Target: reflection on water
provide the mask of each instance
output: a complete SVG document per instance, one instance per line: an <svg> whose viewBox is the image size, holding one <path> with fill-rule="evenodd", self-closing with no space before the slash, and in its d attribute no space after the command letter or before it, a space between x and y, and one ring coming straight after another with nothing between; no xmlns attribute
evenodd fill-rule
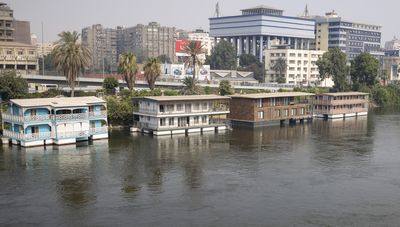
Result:
<svg viewBox="0 0 400 227"><path fill-rule="evenodd" d="M0 224L21 225L43 225L110 226L114 225L163 226L187 225L218 226L268 225L273 226L336 226L395 225L400 222L399 211L400 177L400 156L398 149L400 142L397 138L400 131L400 114L378 110L367 117L330 121L315 120L311 123L251 129L247 128L236 128L230 132L152 137L140 134L129 134L129 130L112 130L109 140L85 142L76 145L27 148L2 146L0 153Z"/></svg>

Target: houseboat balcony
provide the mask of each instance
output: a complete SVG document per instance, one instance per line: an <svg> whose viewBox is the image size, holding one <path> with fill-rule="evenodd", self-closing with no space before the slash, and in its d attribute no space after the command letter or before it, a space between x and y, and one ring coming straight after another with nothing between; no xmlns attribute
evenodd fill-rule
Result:
<svg viewBox="0 0 400 227"><path fill-rule="evenodd" d="M314 113L317 114L330 114L334 115L339 114L346 114L355 113L366 112L369 110L366 108L347 108L343 109L339 109L321 110L314 110Z"/></svg>
<svg viewBox="0 0 400 227"><path fill-rule="evenodd" d="M65 139L72 138L89 137L90 135L89 130L84 130L82 131L76 131L62 132L58 132L56 135L57 139Z"/></svg>
<svg viewBox="0 0 400 227"><path fill-rule="evenodd" d="M89 119L105 118L107 118L107 112L105 109L104 111L90 112L89 113Z"/></svg>
<svg viewBox="0 0 400 227"><path fill-rule="evenodd" d="M217 107L213 108L206 109L192 110L179 110L158 112L152 111L154 110L141 109L138 111L134 111L134 114L138 114L138 115L142 114L157 115L165 116L163 115L188 115L186 114L194 115L199 114L199 115L203 114L212 113L229 113L229 107Z"/></svg>
<svg viewBox="0 0 400 227"><path fill-rule="evenodd" d="M85 120L97 118L106 118L107 116L107 111L101 111L101 112L79 113L68 114L64 114L48 115L50 114L42 115L30 115L26 116L16 115L12 115L7 113L3 113L3 120L6 121L14 122L19 123L31 123L35 122L52 121L68 121L81 120Z"/></svg>
<svg viewBox="0 0 400 227"><path fill-rule="evenodd" d="M35 141L40 140L50 139L53 137L53 133L51 132L47 132L37 133L27 134L9 131L10 130L3 130L3 133L4 137L13 139L27 142L31 141Z"/></svg>
<svg viewBox="0 0 400 227"><path fill-rule="evenodd" d="M3 120L8 121L20 123L29 122L36 122L51 121L52 119L52 115L47 115L49 114L43 115L31 115L25 116L17 115L13 115L5 113L2 114Z"/></svg>
<svg viewBox="0 0 400 227"><path fill-rule="evenodd" d="M342 105L346 105L361 104L368 103L368 99L345 99L343 100L314 100L313 103L315 105L329 105L333 106Z"/></svg>
<svg viewBox="0 0 400 227"><path fill-rule="evenodd" d="M90 128L89 131L90 135L95 135L108 133L108 127L92 127L94 128Z"/></svg>

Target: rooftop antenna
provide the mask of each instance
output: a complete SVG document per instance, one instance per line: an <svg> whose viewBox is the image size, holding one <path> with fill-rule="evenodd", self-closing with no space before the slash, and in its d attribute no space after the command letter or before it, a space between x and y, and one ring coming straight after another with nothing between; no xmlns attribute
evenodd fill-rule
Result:
<svg viewBox="0 0 400 227"><path fill-rule="evenodd" d="M302 16L305 17L310 17L309 11L308 8L308 4L306 4L305 9Z"/></svg>
<svg viewBox="0 0 400 227"><path fill-rule="evenodd" d="M215 17L220 17L221 15L219 4L219 2L217 2L215 8L214 18Z"/></svg>

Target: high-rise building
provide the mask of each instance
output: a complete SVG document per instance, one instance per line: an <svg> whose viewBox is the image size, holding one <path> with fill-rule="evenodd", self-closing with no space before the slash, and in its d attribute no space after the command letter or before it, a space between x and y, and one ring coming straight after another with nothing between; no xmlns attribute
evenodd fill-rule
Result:
<svg viewBox="0 0 400 227"><path fill-rule="evenodd" d="M86 47L91 51L92 57L92 66L91 70L95 72L104 72L111 73L117 71L118 58L117 51L117 29L105 28L101 24L96 24L86 28L82 29L82 45Z"/></svg>
<svg viewBox="0 0 400 227"><path fill-rule="evenodd" d="M123 31L124 36L123 40L125 52L131 52L135 54L139 61L143 60L150 57L157 57L161 55L167 55L171 60L175 59L175 27L168 27L162 26L156 22L151 22L147 25L139 24L134 27L126 28L124 32Z"/></svg>
<svg viewBox="0 0 400 227"><path fill-rule="evenodd" d="M241 10L243 15L210 18L210 36L215 38L215 42L218 38L228 40L236 47L238 56L243 53L257 55L262 62L263 58L263 50L271 47L272 40L278 39L282 44L286 44L295 49L309 49L311 44L315 39L314 28L315 30L315 21L307 18L283 16L283 10L267 6L262 5L253 8Z"/></svg>
<svg viewBox="0 0 400 227"><path fill-rule="evenodd" d="M38 59L36 49L36 47L31 44L30 23L26 21L19 21L15 19L13 10L5 3L0 3L0 70L15 70L19 74L38 74Z"/></svg>
<svg viewBox="0 0 400 227"><path fill-rule="evenodd" d="M188 40L196 41L200 41L202 43L203 47L205 50L205 54L207 55L211 55L211 51L214 45L214 39L212 38L210 38L209 33L201 29L197 29L197 30L188 33Z"/></svg>
<svg viewBox="0 0 400 227"><path fill-rule="evenodd" d="M315 27L316 41L315 46L316 50L321 50L326 51L331 48L338 48L346 53L348 60L353 60L359 53L367 52L380 59L384 54L381 50L381 26L362 23L358 23L343 19L344 18L338 16L336 12L332 11L323 16L315 16L316 29Z"/></svg>

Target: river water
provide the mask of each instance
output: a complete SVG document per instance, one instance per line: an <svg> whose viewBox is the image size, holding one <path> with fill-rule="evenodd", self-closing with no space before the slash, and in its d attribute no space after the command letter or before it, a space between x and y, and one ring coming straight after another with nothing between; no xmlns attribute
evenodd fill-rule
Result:
<svg viewBox="0 0 400 227"><path fill-rule="evenodd" d="M315 120L311 123L301 125L255 129L235 129L226 133L165 137L153 137L145 135L131 135L127 130L111 130L109 140L56 147L23 148L3 146L0 151L0 225L83 226L307 226L399 226L400 219L400 113L395 111L376 110L364 118L330 121Z"/></svg>

